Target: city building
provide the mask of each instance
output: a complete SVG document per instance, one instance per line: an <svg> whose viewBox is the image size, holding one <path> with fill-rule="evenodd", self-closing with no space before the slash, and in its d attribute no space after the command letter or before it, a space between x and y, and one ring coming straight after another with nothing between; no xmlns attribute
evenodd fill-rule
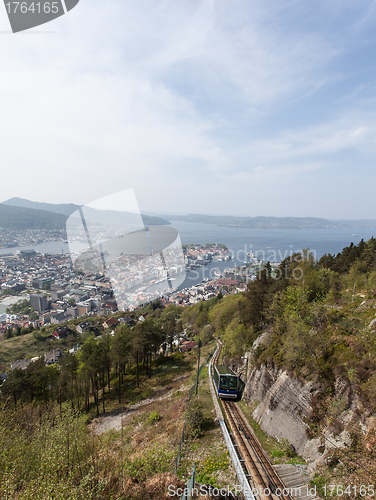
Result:
<svg viewBox="0 0 376 500"><path fill-rule="evenodd" d="M91 326L91 323L89 321L85 321L76 326L76 331L81 334L85 331L88 330L90 330Z"/></svg>
<svg viewBox="0 0 376 500"><path fill-rule="evenodd" d="M72 331L65 325L59 327L54 330L53 334L56 338L61 339L65 338L70 332Z"/></svg>
<svg viewBox="0 0 376 500"><path fill-rule="evenodd" d="M44 357L46 366L57 362L63 355L62 350L58 348L53 350L52 350L45 353Z"/></svg>
<svg viewBox="0 0 376 500"><path fill-rule="evenodd" d="M35 278L32 280L32 284L33 288L40 289L49 289L51 284L55 281L51 278Z"/></svg>
<svg viewBox="0 0 376 500"><path fill-rule="evenodd" d="M47 310L48 310L48 303L47 298L45 295L39 294L30 294L30 307L35 310L39 312L43 312Z"/></svg>

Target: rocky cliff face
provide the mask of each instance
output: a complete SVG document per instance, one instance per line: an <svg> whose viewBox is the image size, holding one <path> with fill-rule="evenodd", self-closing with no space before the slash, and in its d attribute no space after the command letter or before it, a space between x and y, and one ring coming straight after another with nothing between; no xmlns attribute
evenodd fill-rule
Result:
<svg viewBox="0 0 376 500"><path fill-rule="evenodd" d="M302 455L308 440L305 432L306 428L303 417L309 415L311 395L311 384L302 385L299 381L291 377L285 372L274 367L268 367L263 365L258 369L253 369L247 380L243 398L256 406L253 416L263 430L268 434L278 439L286 438L295 449L298 454Z"/></svg>
<svg viewBox="0 0 376 500"><path fill-rule="evenodd" d="M337 414L332 418L328 418L328 425L319 438L310 440L306 434L307 425L303 418L309 416L312 410L311 406L313 398L318 392L318 386L311 382L303 383L277 367L263 365L258 368L253 368L248 375L243 399L255 407L253 417L258 423L264 432L277 439L285 438L295 448L296 452L306 460L311 470L321 463L325 463L325 457L332 448L345 446L351 444L351 437L349 431L349 424L355 421L359 424L364 434L368 432L373 421L362 415L362 407L360 399L347 380L336 379L333 408L337 408Z"/></svg>

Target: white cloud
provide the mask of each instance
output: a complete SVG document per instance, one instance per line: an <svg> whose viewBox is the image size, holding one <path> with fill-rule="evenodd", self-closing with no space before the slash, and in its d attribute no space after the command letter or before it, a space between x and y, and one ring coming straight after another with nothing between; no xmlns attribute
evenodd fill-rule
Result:
<svg viewBox="0 0 376 500"><path fill-rule="evenodd" d="M284 164L274 167L258 166L249 171L242 171L237 173L223 174L218 174L218 176L224 183L239 184L252 184L261 181L280 181L281 178L288 180L301 173L315 171L323 169L328 166L324 163L321 163L310 163Z"/></svg>
<svg viewBox="0 0 376 500"><path fill-rule="evenodd" d="M372 111L360 113L352 110L342 116L326 123L300 128L279 131L272 136L252 141L248 144L234 150L232 156L237 166L234 170L238 173L248 169L250 172L262 174L268 172L276 174L280 171L284 175L294 174L315 168L323 168L327 169L336 168L341 161L346 169L350 166L341 156L347 151L351 152L351 162L355 154L361 161L367 165L376 152L376 114ZM286 165L290 165L287 169Z"/></svg>
<svg viewBox="0 0 376 500"><path fill-rule="evenodd" d="M0 149L6 187L2 199L19 196L53 202L88 202L113 192L133 187L144 208L153 211L157 205L168 211L189 209L196 202L211 212L234 212L232 206L222 207L224 198L240 213L241 205L237 192L246 193L249 181L257 190L257 184L277 193L276 179L293 179L326 171L337 165L331 157L349 148L361 155L374 153L376 117L365 103L355 112L353 102L358 93L353 89L373 88L366 82L356 82L354 88L335 95L336 106L341 106L341 96L347 95L347 110L334 107L323 117L315 117L315 95L340 85L353 70L350 66L342 69L335 64L346 55L350 43L344 36L351 30L361 32L359 22L366 4L362 1L356 16L334 32L322 24L323 16L332 24L340 12L335 1L319 2L311 16L311 7L294 0L257 2L253 1L221 2L214 0L111 1L83 0L69 14L37 30L53 30L56 34L0 35L0 54L2 69L0 84ZM303 103L309 108L303 125L295 116L289 116L290 106ZM277 109L285 116L278 126L273 123ZM0 15L0 29L6 30L7 18ZM229 194L228 186L237 187Z"/></svg>

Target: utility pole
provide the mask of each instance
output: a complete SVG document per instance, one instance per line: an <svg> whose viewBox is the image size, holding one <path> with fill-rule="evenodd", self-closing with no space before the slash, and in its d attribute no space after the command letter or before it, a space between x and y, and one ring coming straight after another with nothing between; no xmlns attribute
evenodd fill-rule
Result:
<svg viewBox="0 0 376 500"><path fill-rule="evenodd" d="M195 393L197 397L198 391L199 376L200 360L200 353L201 343L201 339L199 339L198 346L198 365L197 370L196 385L196 389Z"/></svg>

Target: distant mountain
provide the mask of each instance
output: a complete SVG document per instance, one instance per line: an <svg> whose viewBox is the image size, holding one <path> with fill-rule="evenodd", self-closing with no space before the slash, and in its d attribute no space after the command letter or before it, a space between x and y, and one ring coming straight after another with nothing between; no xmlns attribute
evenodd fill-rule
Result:
<svg viewBox="0 0 376 500"><path fill-rule="evenodd" d="M83 215L87 222L93 223L96 225L114 225L123 226L133 225L139 226L140 222L140 214L124 212L112 210L99 210L88 207L83 207ZM169 222L159 217L146 215L141 215L143 222L146 226L153 225L169 225Z"/></svg>
<svg viewBox="0 0 376 500"><path fill-rule="evenodd" d="M141 214L145 226L162 225L170 225L170 222L160 217L152 216Z"/></svg>
<svg viewBox="0 0 376 500"><path fill-rule="evenodd" d="M332 229L336 228L357 229L376 229L376 220L339 220L333 221L320 218L308 217L263 217L265 216L251 217L221 216L211 216L200 214L190 214L188 215L162 215L166 218L171 221L175 220L196 223L213 224L218 226L244 228L261 229Z"/></svg>
<svg viewBox="0 0 376 500"><path fill-rule="evenodd" d="M15 197L1 203L4 205L7 205L19 207L46 211L64 215L69 216L75 211L80 208L80 205L71 204L55 204L40 202L36 202L25 199Z"/></svg>
<svg viewBox="0 0 376 500"><path fill-rule="evenodd" d="M65 215L49 212L42 210L5 205L0 203L0 227L4 229L13 230L38 229L47 229L51 230L56 229L65 229L67 217Z"/></svg>
<svg viewBox="0 0 376 500"><path fill-rule="evenodd" d="M65 225L67 218L82 206L71 204L54 204L39 202L35 202L25 199L14 197L0 204L0 227L7 229L65 229ZM92 220L97 224L120 224L125 218L123 212L115 211L100 211L92 209L84 209L87 214L92 214ZM159 225L169 225L170 223L162 218L158 217L141 214L143 221L146 226Z"/></svg>

